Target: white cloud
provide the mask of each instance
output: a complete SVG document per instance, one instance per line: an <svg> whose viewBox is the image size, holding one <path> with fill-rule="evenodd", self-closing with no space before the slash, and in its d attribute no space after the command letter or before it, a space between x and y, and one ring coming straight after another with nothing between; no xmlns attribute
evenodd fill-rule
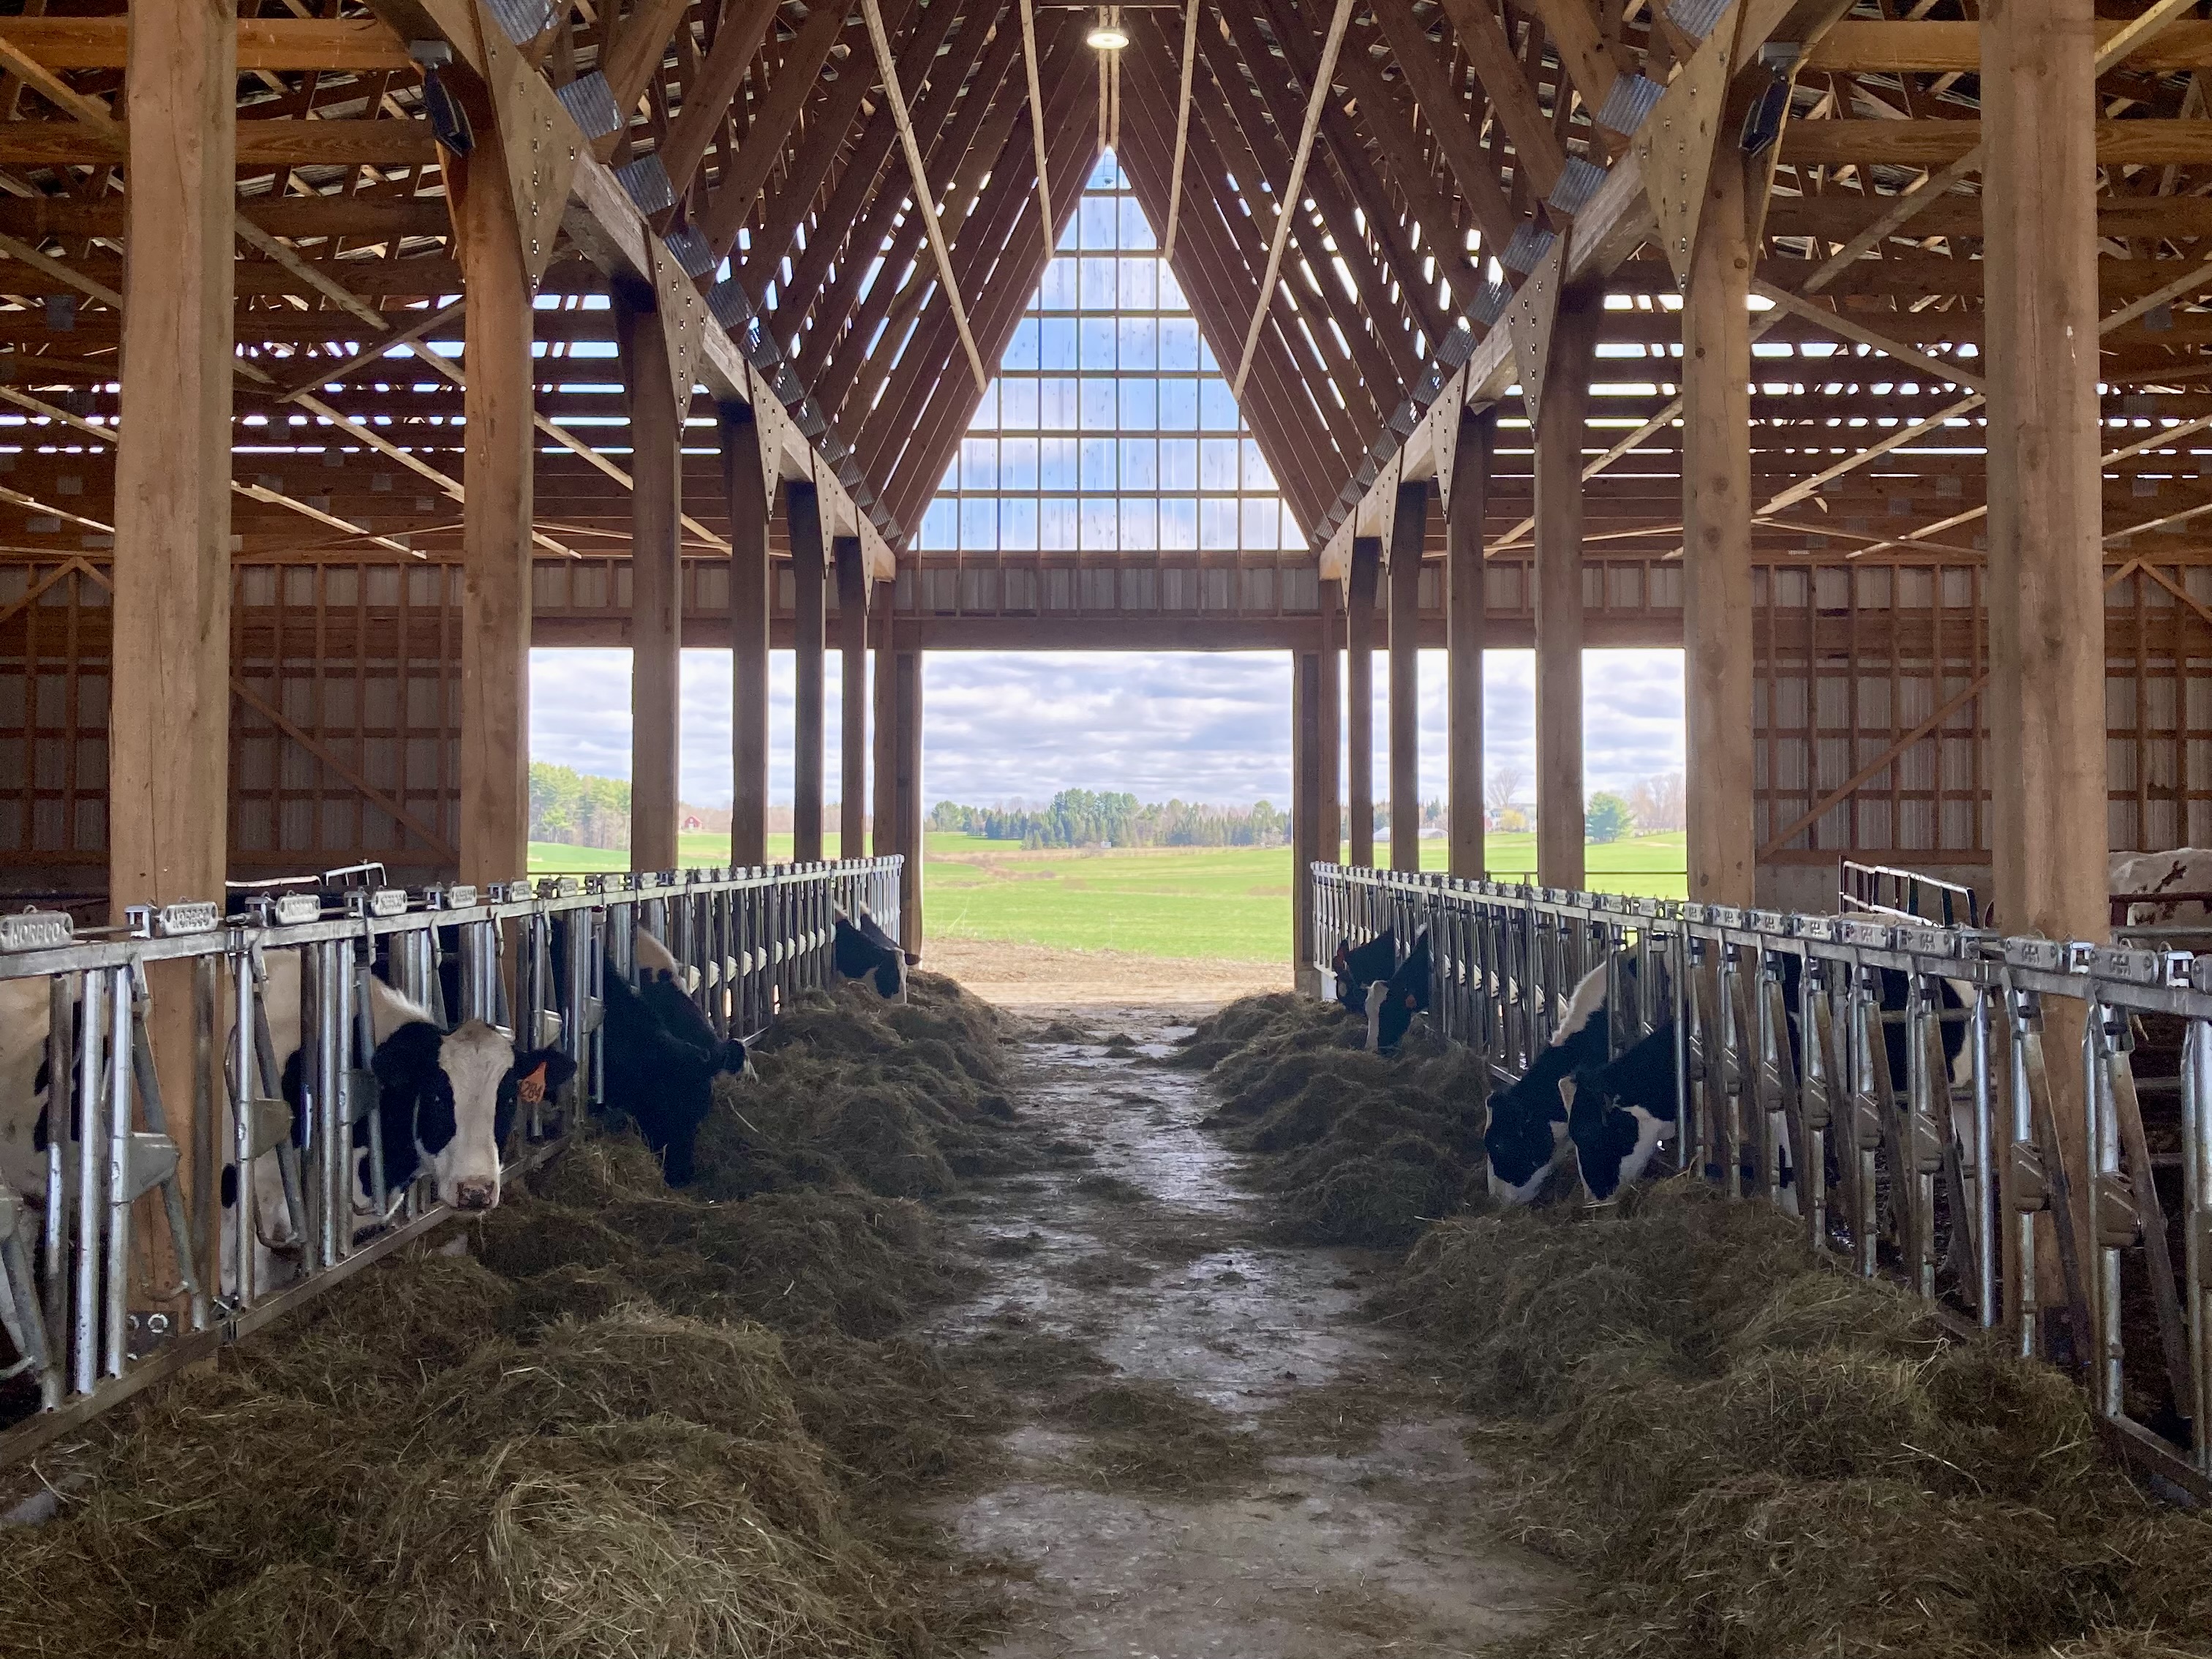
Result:
<svg viewBox="0 0 2212 1659"><path fill-rule="evenodd" d="M1286 805L1290 789L1289 658L1285 653L945 653L926 658L924 783L927 800L1041 802L1062 787L1128 790L1142 798L1245 804L1263 797ZM1676 650L1591 650L1584 659L1586 774L1589 788L1622 788L1639 777L1683 765L1683 658ZM532 651L532 757L601 775L627 778L629 771L629 652L615 648ZM731 691L726 653L685 651L683 661L683 798L697 805L726 805L731 796ZM1534 770L1533 653L1493 650L1486 657L1486 754ZM1445 664L1443 652L1425 651L1420 663L1421 789L1427 797L1445 788ZM788 801L792 789L793 659L779 652L770 665L771 798ZM841 717L838 653L830 652L825 666L826 779L836 794ZM1374 725L1378 781L1387 774L1388 680L1378 656Z"/></svg>

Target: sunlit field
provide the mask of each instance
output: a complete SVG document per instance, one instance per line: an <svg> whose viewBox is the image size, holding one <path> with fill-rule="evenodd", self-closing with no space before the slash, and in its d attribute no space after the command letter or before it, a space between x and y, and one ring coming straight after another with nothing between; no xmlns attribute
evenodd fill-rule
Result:
<svg viewBox="0 0 2212 1659"><path fill-rule="evenodd" d="M935 937L1015 941L1064 949L1110 950L1146 956L1279 962L1290 952L1290 855L1287 848L1176 848L1030 852L1009 842L933 832L928 837L924 873L927 931ZM1587 848L1590 886L1600 890L1679 898L1686 892L1685 837L1678 831ZM533 871L611 872L628 867L627 854L533 842L531 851ZM1492 834L1486 842L1490 869L1495 877L1516 879L1534 870L1534 838L1528 834ZM682 857L687 865L713 865L727 857L726 836L699 835L682 837ZM1442 839L1423 842L1423 868L1444 868L1449 849ZM792 841L788 836L769 837L770 859L788 860ZM824 852L836 857L837 836L829 835Z"/></svg>

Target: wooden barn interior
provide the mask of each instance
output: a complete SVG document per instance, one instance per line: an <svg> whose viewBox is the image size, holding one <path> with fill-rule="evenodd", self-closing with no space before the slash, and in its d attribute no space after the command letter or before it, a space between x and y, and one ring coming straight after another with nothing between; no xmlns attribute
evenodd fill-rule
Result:
<svg viewBox="0 0 2212 1659"><path fill-rule="evenodd" d="M2105 852L2212 840L2212 706L2196 676L2212 624L2200 299L2212 142L2199 76L2212 36L2192 4L2038 0L1980 21L1972 0L1632 0L1084 5L969 0L259 0L201 8L29 0L1 21L0 855L12 890L123 903L215 893L225 878L380 860L404 879L503 878L524 866L527 647L617 642L635 651L636 866L672 866L678 642L732 651L738 863L759 861L766 651L799 652L799 855L821 814L821 642L877 653L873 696L846 699L848 836L871 795L878 851L918 833L921 653L1020 647L1293 650L1298 845L1375 860L1368 802L1412 787L1413 730L1353 723L1337 771L1339 686L1410 675L1414 646L1450 647L1453 869L1480 870L1480 650L1536 648L1544 884L1581 887L1580 651L1587 644L1686 647L1692 899L1830 908L1839 856L1963 877L2019 927L2085 938L2101 926ZM1110 149L1295 520L1277 545L947 548L917 532L1053 253L1073 268L1076 198Z"/></svg>
<svg viewBox="0 0 2212 1659"><path fill-rule="evenodd" d="M1363 988L1369 1053L1330 1055L1382 1077L1417 1002L1468 1109L1389 1248L1498 1218L1502 1176L1474 1121L1586 1030L1595 1071L1665 1044L1665 1098L1610 1153L1608 1194L1663 1166L1674 1190L1771 1199L1818 1252L1899 1279L2008 1361L2055 1357L2124 1451L2212 1504L2212 954L2181 929L2120 936L2109 872L2118 851L2212 848L2212 0L0 0L0 983L23 993L16 1151L32 1178L0 1186L0 1254L40 1197L45 1418L7 1448L52 1440L357 1267L500 1204L502 1144L526 1109L533 1161L610 1101L608 1058L641 945L706 1043L692 1046L687 1167L717 1096L803 997L817 1033L858 1006L890 1054L898 1018L992 1057L945 1072L981 1144L1048 1107L1135 1161L1154 1132L1218 1127L1195 1071L1103 1103L1100 1055L1064 1054L1046 1105L995 1045L1015 1030L957 987L908 1004L906 969L927 964L923 886L932 653L1268 652L1289 658L1291 910L1299 991L1335 990L1340 938L1389 957ZM1593 894L1584 860L1586 652L1644 647L1684 654L1687 903ZM631 871L529 884L532 647L631 652ZM1484 653L1533 650L1537 870L1511 893L1421 875L1419 653L1448 668L1449 872L1485 873ZM458 1043L471 1024L514 1044L480 1063L477 1200L385 1188L376 995L447 1003L399 1029ZM726 868L662 883L679 864L682 653L726 653L734 801ZM1886 866L1971 890L1971 929L1835 916L1841 865ZM312 1148L308 1199L280 1188L301 1274L254 1292L255 1167ZM224 897L226 884L376 865L401 893L272 896L250 924L203 905L169 934L161 908ZM793 866L769 875L771 656L795 659ZM1360 1007L1279 996L1285 1056L1360 1043ZM1042 1141L1070 1208L1134 1188L1066 1139ZM1607 1202L1540 1098L1526 1119L1545 1174ZM834 1193L843 1242L942 1189ZM259 1004L264 945L291 964L282 1073ZM902 936L838 960L847 908L874 903ZM1007 1217L994 1272L1059 1224L1047 1203ZM141 1285L181 1343L137 1370ZM665 1145L638 1148L641 1204L676 1206ZM842 776L825 776L825 670L839 658ZM1247 1298L1257 1324L1351 1281ZM699 1201L719 1225L769 1177ZM37 1336L30 1267L0 1260Z"/></svg>

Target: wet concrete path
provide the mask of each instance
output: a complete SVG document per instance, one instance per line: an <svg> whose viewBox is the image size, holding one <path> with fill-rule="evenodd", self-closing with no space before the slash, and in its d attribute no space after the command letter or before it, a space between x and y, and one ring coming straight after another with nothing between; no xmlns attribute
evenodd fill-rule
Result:
<svg viewBox="0 0 2212 1659"><path fill-rule="evenodd" d="M934 1334L1005 1350L1005 1378L1024 1407L1008 1430L1004 1477L943 1515L960 1544L1005 1565L1017 1612L992 1659L1337 1659L1340 1655L1462 1655L1532 1626L1568 1589L1547 1562L1486 1533L1480 1519L1488 1474L1468 1457L1444 1389L1358 1310L1389 1266L1382 1256L1273 1243L1266 1201L1237 1184L1237 1159L1199 1125L1216 1103L1202 1075L1157 1064L1196 1011L1086 1007L1009 1017L1018 1037L1015 1097L1049 1165L1038 1174L984 1182L951 1206L953 1235L987 1264L988 1280L975 1298L936 1320ZM1147 1413L1186 1401L1204 1422Z"/></svg>

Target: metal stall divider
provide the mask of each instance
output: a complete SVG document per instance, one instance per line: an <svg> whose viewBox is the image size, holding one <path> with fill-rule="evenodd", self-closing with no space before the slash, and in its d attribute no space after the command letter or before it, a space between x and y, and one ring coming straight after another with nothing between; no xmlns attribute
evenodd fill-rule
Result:
<svg viewBox="0 0 2212 1659"><path fill-rule="evenodd" d="M425 1189L384 1191L380 1114L373 1067L379 978L447 1026L479 1018L533 1048L553 1036L579 1063L579 1096L596 1099L604 1083L603 975L611 954L628 961L635 905L676 902L677 943L713 964L716 986L732 984L718 956L750 960L763 1017L785 987L827 976L830 913L837 892L883 894L894 917L898 859L800 871L708 872L676 883L556 879L408 893L348 884L328 915L318 893L256 894L229 920L210 903L131 911L125 927L82 939L59 913L0 917L0 980L34 983L46 1018L47 1141L33 1193L0 1184L0 1312L19 1357L9 1374L35 1373L42 1412L0 1434L0 1463L19 1457L159 1377L289 1309L443 1218ZM184 1192L179 1148L150 1038L154 962L191 962L192 1149L204 1178ZM523 1148L532 1158L550 1150L577 1114L532 1111ZM297 1043L298 1128L277 1036ZM735 939L749 909L757 918L788 917L788 927ZM225 1162L235 1170L234 1203L218 1208L214 1194ZM173 1282L145 1283L144 1262L171 1261ZM290 1251L296 1273L264 1276ZM457 994L447 998L441 969L451 965ZM356 1178L356 1129L368 1153Z"/></svg>

